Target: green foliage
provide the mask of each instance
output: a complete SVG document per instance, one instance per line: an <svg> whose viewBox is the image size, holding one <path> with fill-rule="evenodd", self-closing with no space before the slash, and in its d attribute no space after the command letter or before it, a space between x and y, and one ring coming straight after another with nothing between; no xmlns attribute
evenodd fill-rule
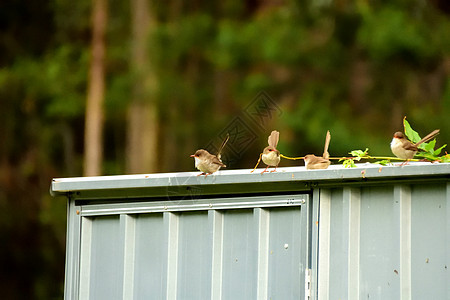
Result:
<svg viewBox="0 0 450 300"><path fill-rule="evenodd" d="M343 161L343 166L346 168L356 167L355 161L360 161L360 160L368 157L368 149L367 147L364 151L360 150L353 150L348 153L353 157L351 157L343 158L338 161Z"/></svg>
<svg viewBox="0 0 450 300"><path fill-rule="evenodd" d="M345 168L356 167L355 161L359 161L363 159L369 160L374 159L382 159L373 163L383 165L387 165L391 164L391 160L403 160L395 157L385 157L373 156L369 155L368 149L367 147L364 151L360 150L353 150L348 153L352 156L350 157L343 158L338 161L342 161ZM416 156L432 162L450 162L450 155L448 154L441 156L439 156L446 145L444 145L437 149L434 149L436 144L436 138L427 143L422 143L423 147L418 147L424 151L419 151ZM413 129L405 117L403 120L405 131L405 135L414 143L418 143L421 139L417 132ZM418 159L413 159L416 161Z"/></svg>
<svg viewBox="0 0 450 300"><path fill-rule="evenodd" d="M387 6L377 10L363 13L363 22L358 37L361 44L375 61L380 62L385 62L391 60L404 60L408 62L415 63L435 53L431 52L436 50L429 47L430 43L431 35L424 27L423 21L413 15L407 11L394 6Z"/></svg>
<svg viewBox="0 0 450 300"><path fill-rule="evenodd" d="M383 166L386 166L391 164L391 161L389 159L386 159L382 160L374 162L375 164L379 164Z"/></svg>
<svg viewBox="0 0 450 300"><path fill-rule="evenodd" d="M427 160L432 161L441 161L447 160L445 156L440 157L442 150L447 146L446 144L437 149L434 149L436 145L436 139L430 140L432 141L422 143L417 147L422 150L417 153L415 157L421 157ZM413 130L405 116L404 121L405 134L411 142L415 143L420 142L421 138L417 132Z"/></svg>

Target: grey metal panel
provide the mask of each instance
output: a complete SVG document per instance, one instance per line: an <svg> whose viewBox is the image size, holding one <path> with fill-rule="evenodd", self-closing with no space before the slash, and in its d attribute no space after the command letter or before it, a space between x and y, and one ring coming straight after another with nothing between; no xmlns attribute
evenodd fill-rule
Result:
<svg viewBox="0 0 450 300"><path fill-rule="evenodd" d="M313 239L311 247L313 264L311 269L316 270L317 274L314 274L313 287L313 291L317 290L317 294L313 293L312 297L319 299L328 299L330 273L329 269L330 263L330 231L331 193L329 189L316 189L312 198L317 199L314 204L314 222L318 225L313 227L312 235L318 237L317 241ZM321 218L319 223L319 210L320 211ZM320 244L320 251L318 251L318 244ZM318 260L322 263L317 264ZM319 231L321 235L317 235Z"/></svg>
<svg viewBox="0 0 450 300"><path fill-rule="evenodd" d="M450 266L450 237L449 239L450 231L450 182L447 182L446 191L446 213L447 211L446 220L447 218L446 231L447 235L446 240L446 254L447 252L446 259L446 263L447 261L446 268L447 271L446 276L446 282L450 282L450 275L448 271L448 269ZM450 285L447 285L446 294L446 299L450 298Z"/></svg>
<svg viewBox="0 0 450 300"><path fill-rule="evenodd" d="M66 243L65 280L64 295L65 299L78 299L79 295L79 271L80 251L81 235L80 237L81 225L81 219L79 215L80 207L75 205L75 202L69 199L67 206L67 232Z"/></svg>
<svg viewBox="0 0 450 300"><path fill-rule="evenodd" d="M331 191L327 189L316 188L313 192L312 199L314 201L308 201L308 206L311 213L308 213L308 220L307 225L310 230L308 233L309 235L307 239L308 243L307 247L309 250L308 257L310 261L308 264L310 275L310 282L306 283L310 289L310 291L305 293L305 300L308 296L312 299L328 299L329 283L330 246L330 224L331 202ZM319 212L321 217L320 222L319 221Z"/></svg>
<svg viewBox="0 0 450 300"><path fill-rule="evenodd" d="M276 296L272 298L297 299L304 292L303 277L306 261L306 243L300 242L307 237L305 215L301 205L307 203L308 195L284 195L229 199L215 199L214 204L207 207L194 203L195 210L187 206L184 212L178 203L168 203L165 213L159 212L160 203L143 202L134 204L128 214L124 214L123 206L114 204L90 205L82 208L77 215L82 220L80 249L81 253L80 266L82 275L80 281L80 299L211 299L268 298L269 293ZM168 207L177 207L176 211L168 211ZM212 210L214 206L223 210Z"/></svg>
<svg viewBox="0 0 450 300"><path fill-rule="evenodd" d="M270 227L270 217L268 209L256 208L254 210L254 214L255 230L257 233L257 250L257 274L256 281L257 279L256 295L257 299L267 299L268 295L268 285L269 249L269 241L271 238L269 229Z"/></svg>
<svg viewBox="0 0 450 300"><path fill-rule="evenodd" d="M126 215L122 214L124 215L120 215L121 239L121 244L123 244L123 258L124 256L123 265L124 269L123 270L124 273L123 278L123 299L134 299L134 285L135 261L136 237L136 217L133 215Z"/></svg>
<svg viewBox="0 0 450 300"><path fill-rule="evenodd" d="M400 257L400 268L399 272L400 282L400 299L412 299L411 288L412 288L411 275L411 226L411 188L407 185L396 185L394 188L394 199L399 202L399 206L400 210L399 215L399 239L400 247L399 251Z"/></svg>
<svg viewBox="0 0 450 300"><path fill-rule="evenodd" d="M361 194L361 243L360 247L361 251L360 256L360 293L361 299L400 299L400 258L399 243L400 239L399 224L399 199L394 198L393 186L388 187L377 187L363 188Z"/></svg>
<svg viewBox="0 0 450 300"><path fill-rule="evenodd" d="M94 218L92 222L92 232L90 262L90 274L89 299L122 299L123 262L123 245L120 238L120 220L118 216L106 217L102 217Z"/></svg>
<svg viewBox="0 0 450 300"><path fill-rule="evenodd" d="M348 220L348 231L343 233L343 238L348 241L348 261L347 265L348 273L348 293L349 299L358 299L360 290L360 240L361 218L360 214L361 210L361 195L360 190L356 188L346 187L343 194L344 198L344 204L347 206L344 212L344 214Z"/></svg>
<svg viewBox="0 0 450 300"><path fill-rule="evenodd" d="M449 205L446 184L429 184L425 185L416 185L412 187L412 251L412 294L415 299L449 299L448 290L449 283L448 278L449 267L448 254L450 250L447 245L450 234L448 227L449 218L447 206Z"/></svg>
<svg viewBox="0 0 450 300"><path fill-rule="evenodd" d="M255 227L253 223L253 209L241 209L239 210L231 210L224 212L224 228L223 243L224 251L223 256L222 295L223 299L254 299L256 296L257 257L255 254L257 249L256 244L256 236Z"/></svg>
<svg viewBox="0 0 450 300"><path fill-rule="evenodd" d="M344 187L321 191L320 196L321 206L319 221L319 232L316 236L319 242L318 267L318 299L426 299L449 299L448 279L450 218L449 217L449 182L444 180L440 183L413 184L409 185L397 184L374 186L362 186L358 189ZM360 193L359 210L357 203L352 195ZM351 264L352 252L355 258ZM316 201L318 196L314 193ZM359 290L357 294L351 294Z"/></svg>
<svg viewBox="0 0 450 300"><path fill-rule="evenodd" d="M270 299L300 299L304 294L304 271L306 266L300 254L306 240L301 240L301 207L293 209L286 209L282 208L270 210L270 225L269 260L268 295Z"/></svg>
<svg viewBox="0 0 450 300"><path fill-rule="evenodd" d="M331 194L330 230L330 238L329 245L330 249L329 260L329 272L330 276L329 283L329 295L333 295L337 299L347 299L347 278L348 276L346 267L347 263L348 243L343 240L342 235L343 231L348 231L348 228L344 222L343 215L344 206L343 199L343 189L332 189ZM319 251L321 251L322 245L319 245ZM319 261L319 264L326 263L326 262ZM322 222L321 218L322 216L319 217L319 222ZM319 265L319 270L322 269Z"/></svg>
<svg viewBox="0 0 450 300"><path fill-rule="evenodd" d="M212 267L211 262L211 241L210 230L208 226L208 216L207 212L184 212L179 215L179 240L177 286L178 294L184 299L209 299L211 294L210 285Z"/></svg>
<svg viewBox="0 0 450 300"><path fill-rule="evenodd" d="M446 187L446 221L447 219L446 228L446 234L447 232L446 239L446 268L447 272L446 273L446 282L450 282L450 272L449 274L448 269L450 266L450 237L449 239L450 231L450 181L448 181ZM450 285L447 285L446 293L446 297L444 298L450 298Z"/></svg>
<svg viewBox="0 0 450 300"><path fill-rule="evenodd" d="M163 259L166 263L167 276L165 278L164 285L166 289L166 299L176 299L178 295L177 294L177 290L178 254L179 219L177 214L169 212L165 212L163 215L165 238L164 245L167 245L167 249L165 253L165 257Z"/></svg>
<svg viewBox="0 0 450 300"><path fill-rule="evenodd" d="M329 294L342 299L357 299L359 295L360 265L360 204L361 206L360 191L357 189L348 187L341 189L332 189L331 194L330 233L330 239L328 247L329 255ZM326 267L320 269L326 273Z"/></svg>
<svg viewBox="0 0 450 300"><path fill-rule="evenodd" d="M165 241L165 236L163 220L163 213L153 213L151 214L141 214L136 217L136 235L135 258L134 281L134 299L164 299L166 291L163 285L163 280L167 275L165 264L165 252L167 251Z"/></svg>
<svg viewBox="0 0 450 300"><path fill-rule="evenodd" d="M209 225L211 237L211 259L212 265L211 269L212 271L210 284L211 294L211 299L221 299L222 291L223 255L223 213L215 210L209 210L208 215Z"/></svg>

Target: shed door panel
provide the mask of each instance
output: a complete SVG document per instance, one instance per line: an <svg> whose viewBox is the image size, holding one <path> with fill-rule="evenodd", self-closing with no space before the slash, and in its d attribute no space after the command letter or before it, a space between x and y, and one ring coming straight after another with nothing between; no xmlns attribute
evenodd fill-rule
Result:
<svg viewBox="0 0 450 300"><path fill-rule="evenodd" d="M104 204L81 207L80 298L89 299L304 299L304 274L306 266L307 207L308 195L260 196L256 197L154 202Z"/></svg>

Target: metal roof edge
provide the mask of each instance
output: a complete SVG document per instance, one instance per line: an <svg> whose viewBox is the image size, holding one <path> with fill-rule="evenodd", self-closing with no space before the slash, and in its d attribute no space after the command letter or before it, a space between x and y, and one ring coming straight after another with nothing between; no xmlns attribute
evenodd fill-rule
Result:
<svg viewBox="0 0 450 300"><path fill-rule="evenodd" d="M278 168L277 172L260 174L262 169L257 169L253 174L250 169L228 170L219 171L212 175L206 176L197 176L200 172L163 173L128 175L117 175L90 177L56 178L51 181L50 193L54 196L73 192L118 189L160 188L167 187L213 185L226 185L238 183L263 183L292 181L317 182L335 180L374 179L408 177L422 177L450 175L450 163L431 163L419 162L406 165L381 166L376 164L359 164L354 168L344 168L340 165L331 165L327 170L308 170L304 167L294 167Z"/></svg>

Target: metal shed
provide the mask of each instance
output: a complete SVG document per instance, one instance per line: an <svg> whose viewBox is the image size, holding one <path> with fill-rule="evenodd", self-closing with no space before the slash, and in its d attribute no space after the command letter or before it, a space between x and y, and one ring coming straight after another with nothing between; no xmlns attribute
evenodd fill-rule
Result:
<svg viewBox="0 0 450 300"><path fill-rule="evenodd" d="M51 186L51 194L67 196L68 210L65 299L413 299L450 299L450 164L413 163L409 165L382 167L364 163L348 170L336 165L326 170L307 170L303 167L280 168L278 172L261 174L243 170L220 171L209 177L198 177L196 173L174 173L54 179Z"/></svg>

